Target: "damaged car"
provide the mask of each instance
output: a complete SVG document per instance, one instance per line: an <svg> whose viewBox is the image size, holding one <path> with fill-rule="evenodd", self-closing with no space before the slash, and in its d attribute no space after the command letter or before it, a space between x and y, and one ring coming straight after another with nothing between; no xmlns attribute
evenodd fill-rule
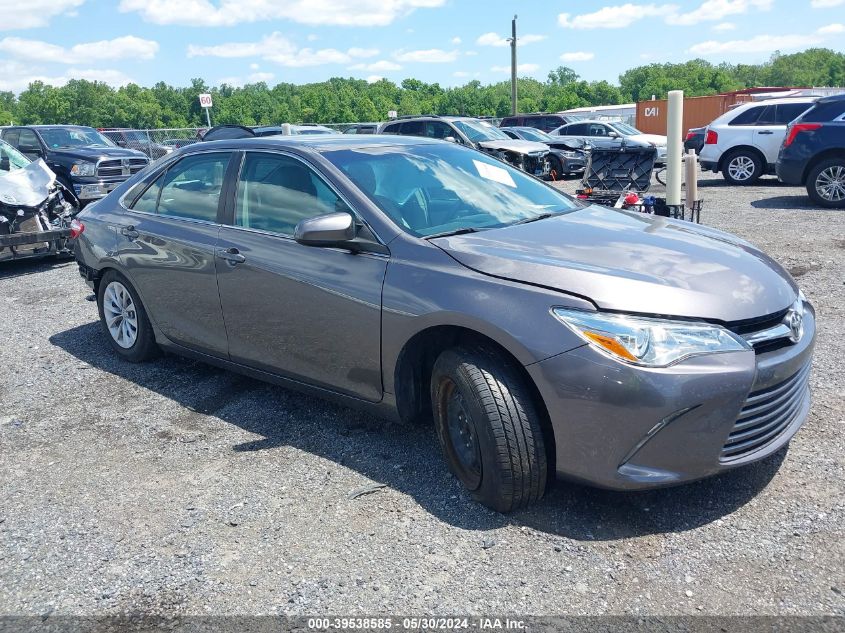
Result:
<svg viewBox="0 0 845 633"><path fill-rule="evenodd" d="M41 159L32 162L8 144L0 140L0 261L56 255L70 255L69 241L75 236L74 219L79 210L78 200L57 180L55 175Z"/></svg>
<svg viewBox="0 0 845 633"><path fill-rule="evenodd" d="M516 126L512 127L500 127L501 131L512 138L543 143L549 148L550 153L549 158L550 170L549 175L555 179L568 175L580 174L584 172L588 160L589 146L586 142L576 138L568 139L555 138L543 131L533 127Z"/></svg>
<svg viewBox="0 0 845 633"><path fill-rule="evenodd" d="M513 139L488 122L471 117L427 115L429 116L400 117L396 120L383 124L378 133L425 137L449 141L480 150L528 173L545 179L550 174L549 149L545 144L527 140Z"/></svg>

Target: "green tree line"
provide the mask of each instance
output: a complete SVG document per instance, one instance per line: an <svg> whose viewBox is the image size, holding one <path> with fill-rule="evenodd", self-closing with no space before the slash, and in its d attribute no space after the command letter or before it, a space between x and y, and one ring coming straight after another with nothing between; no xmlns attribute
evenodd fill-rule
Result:
<svg viewBox="0 0 845 633"><path fill-rule="evenodd" d="M207 92L214 96L213 122L255 125L287 122L334 123L383 120L391 109L402 115L428 113L503 116L510 112L510 82L506 81L485 85L475 80L457 88L407 78L398 85L385 79L373 83L351 78L333 78L323 82L299 85L283 83L270 87L264 82L237 87L224 84L213 88L201 79L193 79L189 87L176 87L160 82L150 88L131 84L117 89L98 81L72 80L60 88L35 81L19 94L0 92L0 124L33 124L70 123L100 127L162 128L204 126L205 116L198 104L198 95ZM656 63L633 68L620 75L618 86L605 81L585 81L572 68L562 67L550 72L545 82L526 77L518 80L519 112L558 111L581 106L615 104L664 97L670 89L681 89L689 96L699 96L756 86L845 86L845 54L828 49L815 48L789 55L774 54L765 64L713 64L700 58L681 63Z"/></svg>

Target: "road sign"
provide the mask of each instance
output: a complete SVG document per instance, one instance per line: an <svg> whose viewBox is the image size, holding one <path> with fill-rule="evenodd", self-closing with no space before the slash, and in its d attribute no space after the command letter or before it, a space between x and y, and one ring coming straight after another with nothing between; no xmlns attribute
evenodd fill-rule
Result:
<svg viewBox="0 0 845 633"><path fill-rule="evenodd" d="M213 104L212 102L212 98L211 94L200 94L199 97L200 104L202 108L211 108Z"/></svg>
<svg viewBox="0 0 845 633"><path fill-rule="evenodd" d="M390 110L387 114L389 119L392 119L397 118L398 113L394 110Z"/></svg>

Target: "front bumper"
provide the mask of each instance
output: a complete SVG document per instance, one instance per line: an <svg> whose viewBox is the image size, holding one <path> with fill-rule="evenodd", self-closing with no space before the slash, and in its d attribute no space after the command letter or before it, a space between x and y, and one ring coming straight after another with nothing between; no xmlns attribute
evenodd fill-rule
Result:
<svg viewBox="0 0 845 633"><path fill-rule="evenodd" d="M632 490L674 485L699 479L767 457L786 445L807 417L811 400L807 383L815 336L815 315L807 303L804 335L798 343L761 353L746 351L694 357L670 367L657 369L636 367L613 360L586 345L527 367L547 406L554 434L557 475L608 489ZM755 445L754 433L768 425L773 429L757 435ZM744 440L749 433L753 436L750 443Z"/></svg>
<svg viewBox="0 0 845 633"><path fill-rule="evenodd" d="M125 181L126 179L115 180L109 179L98 179L92 178L90 179L84 179L74 180L73 185L74 193L80 201L89 201L101 199Z"/></svg>

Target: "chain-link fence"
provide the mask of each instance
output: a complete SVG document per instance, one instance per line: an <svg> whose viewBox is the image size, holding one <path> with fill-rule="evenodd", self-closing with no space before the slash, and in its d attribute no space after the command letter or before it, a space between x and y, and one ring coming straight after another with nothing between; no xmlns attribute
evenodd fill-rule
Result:
<svg viewBox="0 0 845 633"><path fill-rule="evenodd" d="M200 141L207 128L181 128L151 129L147 130L122 128L106 128L99 131L118 146L141 151L153 160L157 159L181 147Z"/></svg>

